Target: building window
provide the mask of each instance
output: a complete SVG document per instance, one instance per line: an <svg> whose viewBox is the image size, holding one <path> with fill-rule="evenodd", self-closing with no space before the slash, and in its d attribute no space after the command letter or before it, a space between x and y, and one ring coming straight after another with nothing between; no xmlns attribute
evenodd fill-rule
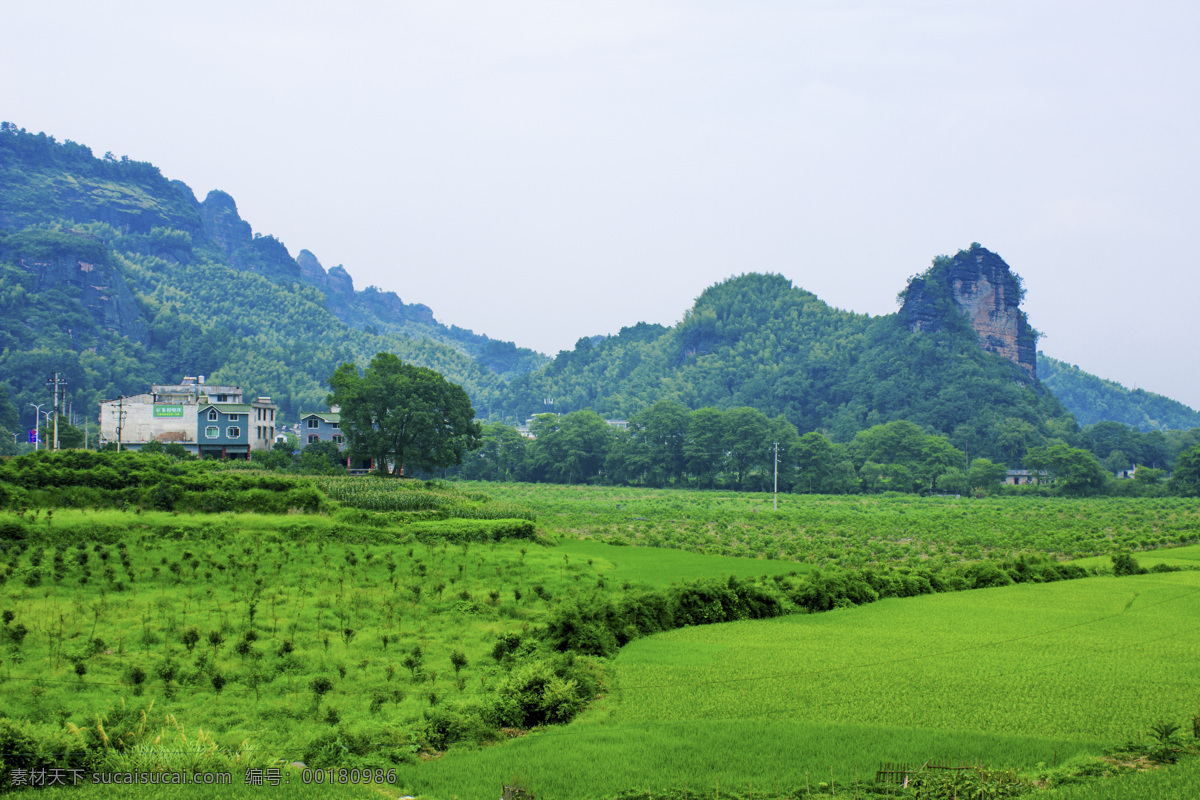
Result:
<svg viewBox="0 0 1200 800"><path fill-rule="evenodd" d="M219 437L219 426L209 426L205 428L205 437L211 439Z"/></svg>
<svg viewBox="0 0 1200 800"><path fill-rule="evenodd" d="M307 421L307 427L315 429L319 427L320 420L315 417L310 417Z"/></svg>
<svg viewBox="0 0 1200 800"><path fill-rule="evenodd" d="M337 444L342 444L344 441L344 436L339 434L335 434L331 437L331 441Z"/></svg>
<svg viewBox="0 0 1200 800"><path fill-rule="evenodd" d="M240 428L236 426L232 426L227 428L226 433L227 438L232 439L238 439L241 435Z"/></svg>
<svg viewBox="0 0 1200 800"><path fill-rule="evenodd" d="M333 429L339 429L340 427L340 423L338 422L331 422L330 425Z"/></svg>
<svg viewBox="0 0 1200 800"><path fill-rule="evenodd" d="M307 444L314 444L319 442L320 438L318 434L309 434L307 438Z"/></svg>
<svg viewBox="0 0 1200 800"><path fill-rule="evenodd" d="M218 413L216 409L210 409L208 416L208 421L216 421L219 417Z"/></svg>
<svg viewBox="0 0 1200 800"><path fill-rule="evenodd" d="M228 414L228 420L232 422L239 421L240 415L238 414Z"/></svg>

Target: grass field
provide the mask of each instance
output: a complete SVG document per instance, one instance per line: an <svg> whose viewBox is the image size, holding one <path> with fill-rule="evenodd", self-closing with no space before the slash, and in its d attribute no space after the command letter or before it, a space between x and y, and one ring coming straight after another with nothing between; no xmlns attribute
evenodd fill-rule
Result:
<svg viewBox="0 0 1200 800"><path fill-rule="evenodd" d="M1103 780L1051 789L1041 796L1049 800L1189 800L1200 797L1200 758L1193 757L1169 768L1127 773Z"/></svg>
<svg viewBox="0 0 1200 800"><path fill-rule="evenodd" d="M1041 553L1073 558L1122 550L1145 550L1200 541L1200 504L1182 497L1158 499L1005 497L983 499L900 496L825 496L781 495L775 511L771 494L528 484L461 483L464 490L490 493L498 503L536 507L539 524L565 539L586 538L722 555L856 566L875 563L915 563L928 559L951 562L1007 557L1021 553Z"/></svg>
<svg viewBox="0 0 1200 800"><path fill-rule="evenodd" d="M404 540L402 529L351 529L331 518L62 511L32 527L37 540L4 543L0 564L0 605L7 618L0 632L0 714L86 727L120 700L148 709L154 727L175 718L180 736L212 730L220 747L260 749L264 758L299 760L338 755L336 739L350 731L403 749L411 745L411 732L402 722L442 699L472 696L495 670L489 653L499 634L523 631L542 620L556 597L600 579L583 557L569 562L553 549L530 542L446 546ZM423 648L420 667L406 669L402 660L416 646ZM318 697L310 686L318 676L333 684ZM456 669L450 656L463 653L466 665Z"/></svg>
<svg viewBox="0 0 1200 800"><path fill-rule="evenodd" d="M1200 571L1100 578L890 600L828 613L680 629L631 642L610 665L610 689L573 723L537 729L487 748L460 745L430 761L417 761L414 731L431 707L489 696L502 674L490 651L500 634L532 632L566 599L705 578L801 575L825 564L944 564L1020 553L1091 554L1133 549L1141 565L1200 566L1200 511L1194 501L783 497L776 513L769 495L467 483L441 493L478 518L525 509L555 543L422 544L406 532L402 515L423 512L421 498L386 497L392 487L381 481L360 499L390 516L341 511L328 515L178 514L136 511L41 511L28 541L4 541L0 556L0 632L0 715L86 729L117 703L144 710L169 743L205 739L255 764L299 760L336 764L350 743L369 743L398 770L394 786L317 789L330 797L381 797L411 793L438 800L498 796L500 782L524 781L540 800L607 797L642 786L652 795L673 788L737 791L853 785L885 762L919 763L930 758L976 761L1033 775L1140 735L1159 718L1188 719L1200 709ZM80 794L93 797L255 796L280 789L249 787L86 787ZM1194 765L1165 771L1136 785L1165 797L1196 780ZM421 666L408 668L402 659L419 645ZM1107 555L1083 560L1090 567L1108 568ZM1079 800L1108 797L1070 786ZM330 680L324 693L311 688L318 677ZM312 791L292 777L296 796Z"/></svg>
<svg viewBox="0 0 1200 800"><path fill-rule="evenodd" d="M437 798L489 796L500 781L519 775L541 798L600 797L638 786L659 792L673 786L745 788L751 784L794 787L832 781L846 786L884 762L920 763L930 758L965 760L1035 773L1143 734L1156 719L1187 720L1200 709L1200 573L1172 574L1020 586L886 601L836 612L677 630L631 643L615 661L617 691L572 725L481 750L455 752L407 773L413 787Z"/></svg>

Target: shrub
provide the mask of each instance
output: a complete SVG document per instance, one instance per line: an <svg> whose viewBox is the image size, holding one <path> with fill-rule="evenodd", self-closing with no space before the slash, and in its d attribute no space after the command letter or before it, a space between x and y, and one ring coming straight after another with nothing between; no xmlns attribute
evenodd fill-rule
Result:
<svg viewBox="0 0 1200 800"><path fill-rule="evenodd" d="M85 765L86 753L68 738L61 729L14 719L0 718L0 790L12 789L11 778L14 770L82 769Z"/></svg>

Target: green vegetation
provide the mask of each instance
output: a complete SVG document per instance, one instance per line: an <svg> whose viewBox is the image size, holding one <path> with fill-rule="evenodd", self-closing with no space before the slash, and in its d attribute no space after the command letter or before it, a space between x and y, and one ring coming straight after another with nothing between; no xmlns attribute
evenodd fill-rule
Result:
<svg viewBox="0 0 1200 800"><path fill-rule="evenodd" d="M908 564L969 562L986 558L1002 559L1035 554L1076 557L1122 551L1137 551L1195 543L1200 537L1200 508L1185 498L1089 498L1019 496L978 499L884 495L849 497L784 495L775 511L771 494L518 484L462 484L466 491L488 492L498 502L524 505L538 509L538 523L563 540L584 537L606 542L668 548L721 555L857 567L879 563Z"/></svg>
<svg viewBox="0 0 1200 800"><path fill-rule="evenodd" d="M1115 382L1103 379L1085 372L1077 367L1055 359L1038 352L1037 376L1074 416L1081 425L1092 425L1105 420L1123 424L1145 432L1200 428L1200 413L1177 401L1142 389L1131 390Z"/></svg>
<svg viewBox="0 0 1200 800"><path fill-rule="evenodd" d="M801 435L785 417L770 419L753 408L689 410L677 402L663 401L629 418L627 428L614 427L590 409L562 415L541 414L531 421L528 440L511 427L494 423L483 427L479 450L442 475L475 480L693 487L760 491L777 486L779 491L812 494L875 494L886 492L990 495L1002 491L1073 496L1096 495L1155 496L1198 493L1192 454L1200 451L1193 432L1142 434L1114 423L1100 423L1071 438L1084 446L1076 447L1057 439L1052 445L1035 445L1031 426L1013 424L996 446L1035 476L1037 486L1002 488L1006 466L978 456L967 465L966 454L945 437L927 432L904 419L859 430L848 443L836 444L817 431ZM1113 476L1139 464L1133 480ZM1177 479L1165 481L1166 469L1176 465Z"/></svg>
<svg viewBox="0 0 1200 800"><path fill-rule="evenodd" d="M884 762L919 763L931 757L981 762L994 771L957 781L999 781L997 791L1081 779L1103 750L1150 730L1141 758L1166 763L1189 753L1174 729L1194 702L1179 608L1199 591L1193 545L1152 555L1145 546L1195 540L1197 510L1180 499L1090 501L1041 497L964 500L887 495L851 499L793 495L775 512L765 494L492 484L485 487L351 476L296 477L154 454L77 452L18 457L0 466L0 487L13 513L0 514L0 734L27 767L136 770L273 768L298 760L310 768L371 769L395 776L383 789L440 798L482 796L522 780L542 799L688 794L712 781L728 796L820 794L822 782L849 788ZM1141 690L1097 703L1099 674L1125 684L1139 674ZM1107 553L1103 560L1071 565L1052 557L1070 551ZM269 513L203 513L217 495L230 508L261 508ZM297 491L316 499L306 507L286 502ZM190 789L158 789L165 796L205 796ZM166 489L181 490L169 506L154 503ZM680 552L682 546L753 557Z"/></svg>
<svg viewBox="0 0 1200 800"><path fill-rule="evenodd" d="M39 519L3 517L3 587L5 671L0 690L0 714L34 721L28 735L41 743L52 737L90 764L148 736L195 739L197 730L212 732L213 753L234 753L251 765L300 760L311 766L393 766L452 736L494 737L500 724L533 724L524 709L543 708L548 721L566 720L595 692L598 673L583 659L544 655L533 640L521 645L522 667L536 672L518 676L492 656L498 634L517 639L592 570L583 564L558 569L558 556L533 540L479 544L436 535L435 523L355 527L326 516L175 515L158 512L62 511ZM107 736L117 739L118 719L131 719L139 733L120 746L99 743L95 714L108 715Z"/></svg>
<svg viewBox="0 0 1200 800"><path fill-rule="evenodd" d="M969 593L883 601L867 607L824 614L678 630L629 644L614 661L614 695L564 730L533 734L498 748L459 752L410 772L413 785L433 796L480 796L500 775L519 774L542 797L611 797L628 788L662 797L670 789L712 790L714 783L744 796L750 784L768 798L775 784L789 792L832 781L854 796L855 771L862 783L881 763L967 760L1061 782L1110 745L1146 731L1161 719L1187 720L1195 712L1193 627L1179 621L1200 590L1196 572L1173 575L1019 586ZM1138 687L1138 691L1112 693L1112 685Z"/></svg>
<svg viewBox="0 0 1200 800"><path fill-rule="evenodd" d="M329 391L321 384L341 362L364 363L378 351L394 352L406 361L438 370L468 389L477 402L495 400L507 379L544 363L544 356L461 329L438 325L426 307L407 304L372 287L357 293L344 269L325 270L305 251L306 272L276 238L252 234L228 195L215 191L201 204L184 184L164 178L153 165L108 157L96 159L87 147L1 123L0 140L0 376L23 419L34 423L26 402L40 402L45 375L57 371L67 378L67 402L85 414L101 400L144 390L149 384L178 381L182 370L274 396L288 418L320 405Z"/></svg>
<svg viewBox="0 0 1200 800"><path fill-rule="evenodd" d="M706 289L676 328L637 325L599 342L581 338L574 351L560 353L552 364L515 381L500 407L503 416L520 419L544 410L543 399L554 398L556 410L575 411L591 408L610 416L632 417L664 399L692 409L712 408L722 412L749 406L772 419L782 416L800 431L824 430L837 442L848 442L861 430L903 418L925 431L948 436L952 445L973 455L1018 461L1025 451L1004 454L997 443L1006 432L1019 428L1031 447L1072 433L1074 425L1053 396L1016 382L1012 363L981 350L975 332L960 313L947 312L937 333L913 332L897 314L873 318L833 309L779 275L749 275L731 279Z"/></svg>
<svg viewBox="0 0 1200 800"><path fill-rule="evenodd" d="M460 464L466 452L479 445L480 428L466 391L433 370L403 363L393 353L377 353L362 375L353 363L342 363L329 379L332 390L327 403L341 408L341 423L352 457L373 459L381 473L388 473L388 462L395 462L394 475L405 475L405 469L427 471Z"/></svg>

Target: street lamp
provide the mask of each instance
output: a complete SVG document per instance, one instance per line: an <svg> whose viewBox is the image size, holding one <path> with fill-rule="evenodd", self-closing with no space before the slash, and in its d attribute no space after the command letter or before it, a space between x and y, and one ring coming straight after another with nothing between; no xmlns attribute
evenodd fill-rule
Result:
<svg viewBox="0 0 1200 800"><path fill-rule="evenodd" d="M41 408L46 403L38 404L28 403L28 405L35 407L36 412L35 417L35 451L39 450L40 441L41 437L38 431L40 417L42 413Z"/></svg>

